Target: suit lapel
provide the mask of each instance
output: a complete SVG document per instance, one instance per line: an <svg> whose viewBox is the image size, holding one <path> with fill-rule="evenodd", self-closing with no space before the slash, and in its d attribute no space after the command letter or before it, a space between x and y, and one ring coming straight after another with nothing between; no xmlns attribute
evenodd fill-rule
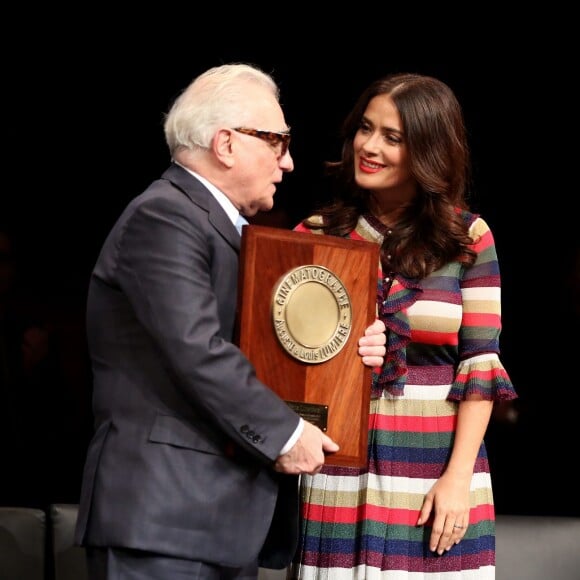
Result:
<svg viewBox="0 0 580 580"><path fill-rule="evenodd" d="M174 186L180 190L195 204L207 213L209 222L226 241L239 252L241 241L240 236L235 227L223 209L204 185L188 172L177 164L173 164L163 173L162 178L171 182Z"/></svg>

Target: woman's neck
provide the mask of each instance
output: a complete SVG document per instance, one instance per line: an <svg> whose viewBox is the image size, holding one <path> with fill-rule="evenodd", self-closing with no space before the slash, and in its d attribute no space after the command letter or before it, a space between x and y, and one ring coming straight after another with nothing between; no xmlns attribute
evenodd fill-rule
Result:
<svg viewBox="0 0 580 580"><path fill-rule="evenodd" d="M374 217L387 226L395 226L400 220L406 209L408 208L416 194L414 193L410 196L408 192L401 192L398 194L389 190L388 194L371 193L369 200L369 209Z"/></svg>

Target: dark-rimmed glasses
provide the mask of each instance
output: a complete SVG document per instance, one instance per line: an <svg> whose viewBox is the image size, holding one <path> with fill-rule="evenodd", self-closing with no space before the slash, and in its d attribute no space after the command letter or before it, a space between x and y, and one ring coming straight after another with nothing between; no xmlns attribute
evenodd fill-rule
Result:
<svg viewBox="0 0 580 580"><path fill-rule="evenodd" d="M290 131L278 132L261 130L243 127L237 127L232 130L240 133L259 138L267 143L276 150L279 150L279 157L283 157L288 150L291 138Z"/></svg>

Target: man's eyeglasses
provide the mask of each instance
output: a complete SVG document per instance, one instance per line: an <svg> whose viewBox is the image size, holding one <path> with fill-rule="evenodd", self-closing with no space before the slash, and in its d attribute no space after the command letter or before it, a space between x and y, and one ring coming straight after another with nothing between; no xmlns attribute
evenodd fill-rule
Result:
<svg viewBox="0 0 580 580"><path fill-rule="evenodd" d="M282 132L267 131L250 128L240 127L232 129L237 132L258 138L266 142L276 150L278 151L279 157L283 157L288 150L291 138L290 130Z"/></svg>

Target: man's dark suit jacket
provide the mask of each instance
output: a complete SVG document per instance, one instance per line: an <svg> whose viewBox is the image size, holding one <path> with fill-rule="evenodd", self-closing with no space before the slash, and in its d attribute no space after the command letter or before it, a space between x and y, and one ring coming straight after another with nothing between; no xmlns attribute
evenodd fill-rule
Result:
<svg viewBox="0 0 580 580"><path fill-rule="evenodd" d="M299 417L276 395L257 379L252 366L232 342L236 311L240 235L208 189L184 169L174 164L127 207L105 241L90 280L87 308L87 331L94 381L93 407L96 429L87 453L75 539L79 545L123 547L235 567L257 560L264 567L281 568L288 564L296 548L298 519L297 477L278 474L271 468L276 457L297 426Z"/></svg>

